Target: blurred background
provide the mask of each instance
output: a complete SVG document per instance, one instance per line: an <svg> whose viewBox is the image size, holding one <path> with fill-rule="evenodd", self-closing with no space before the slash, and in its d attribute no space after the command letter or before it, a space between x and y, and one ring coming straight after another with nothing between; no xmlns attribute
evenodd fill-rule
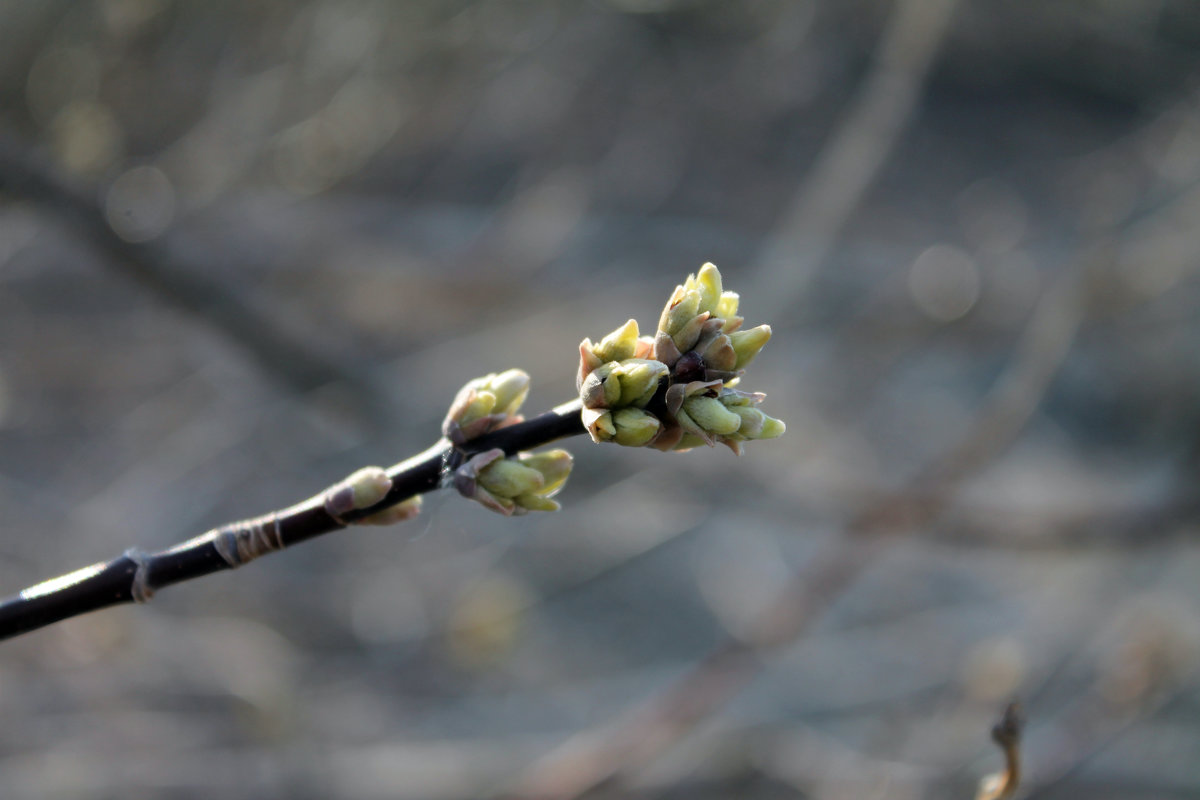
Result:
<svg viewBox="0 0 1200 800"><path fill-rule="evenodd" d="M454 391L470 377L517 366L532 374L531 413L572 397L578 345L635 317L650 329L673 286L707 260L719 264L750 325L771 322L776 334L746 380L790 426L784 439L751 444L739 460L726 450L670 454L569 442L578 462L558 513L505 519L451 496L431 495L419 520L391 529L353 529L160 594L150 605L103 611L0 644L0 785L5 798L974 798L977 781L1003 764L987 733L1010 698L1024 704L1024 797L1180 798L1200 795L1200 506L1200 9L1186 0L923 0L224 2L8 0L0 4L0 585L3 595L134 546L160 550L216 525L294 503L363 464L391 464L430 445Z"/></svg>

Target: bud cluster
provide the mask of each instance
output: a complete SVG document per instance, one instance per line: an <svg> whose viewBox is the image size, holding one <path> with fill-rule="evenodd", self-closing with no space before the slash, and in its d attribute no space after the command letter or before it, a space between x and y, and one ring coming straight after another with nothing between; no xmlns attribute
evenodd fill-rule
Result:
<svg viewBox="0 0 1200 800"><path fill-rule="evenodd" d="M473 455L453 471L450 481L462 495L506 516L536 511L554 511L560 506L552 498L565 484L574 463L571 456L566 450L555 450L539 453L522 452L507 458L502 449L490 449ZM442 433L457 447L463 447L476 438L490 432L523 421L518 412L528 392L530 378L523 370L511 369L498 374L491 374L471 381L459 391L442 425Z"/></svg>
<svg viewBox="0 0 1200 800"><path fill-rule="evenodd" d="M784 433L785 424L757 409L765 395L735 389L745 369L772 336L768 324L741 331L743 318L737 315L739 299L736 293L723 290L720 273L714 265L706 264L674 291L663 310L655 336L640 336L637 323L632 319L597 343L586 338L581 344L577 386L583 407L582 421L595 442L611 441L628 446L651 446L661 450L683 450L700 445L725 444L738 454L743 441L778 437Z"/></svg>
<svg viewBox="0 0 1200 800"><path fill-rule="evenodd" d="M561 507L552 497L565 484L573 465L573 459L569 452L559 449L538 453L522 452L514 457L506 458L502 449L492 449L474 455L454 472L454 487L464 496L475 500L490 509L507 516L524 514L530 511L555 511Z"/></svg>

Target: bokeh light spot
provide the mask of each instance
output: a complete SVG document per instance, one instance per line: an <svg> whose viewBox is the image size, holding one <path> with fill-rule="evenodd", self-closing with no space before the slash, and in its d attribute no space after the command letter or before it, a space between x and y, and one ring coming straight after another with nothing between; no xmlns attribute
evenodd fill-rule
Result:
<svg viewBox="0 0 1200 800"><path fill-rule="evenodd" d="M969 312L979 299L981 288L981 280L978 267L969 254L959 248L950 245L938 244L927 249L918 256L909 271L908 284L910 296L919 310L930 318L940 322L949 322L960 318Z"/></svg>
<svg viewBox="0 0 1200 800"><path fill-rule="evenodd" d="M105 199L105 213L109 224L117 235L129 242L144 242L155 238L165 231L174 217L175 193L171 183L162 171L152 166L139 166L125 172L111 186Z"/></svg>

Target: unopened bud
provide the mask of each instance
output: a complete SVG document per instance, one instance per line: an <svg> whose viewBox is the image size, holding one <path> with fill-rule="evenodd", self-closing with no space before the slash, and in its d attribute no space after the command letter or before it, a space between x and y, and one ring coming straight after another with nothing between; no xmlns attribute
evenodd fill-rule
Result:
<svg viewBox="0 0 1200 800"><path fill-rule="evenodd" d="M613 371L620 388L619 400L613 405L618 407L629 406L644 407L654 396L662 379L668 375L670 369L664 364L656 360L631 358L620 362Z"/></svg>
<svg viewBox="0 0 1200 800"><path fill-rule="evenodd" d="M526 396L529 384L529 376L521 370L511 369L499 374L492 374L470 381L458 392L442 424L443 435L460 445L487 432L520 420L516 413Z"/></svg>
<svg viewBox="0 0 1200 800"><path fill-rule="evenodd" d="M781 437L786 431L786 425L782 420L764 415L765 417L762 428L759 434L756 438L763 439L771 439Z"/></svg>
<svg viewBox="0 0 1200 800"><path fill-rule="evenodd" d="M485 388L495 396L495 403L490 413L508 415L515 414L523 403L528 393L530 378L528 374L518 369L510 369L493 376L488 376L490 380Z"/></svg>
<svg viewBox="0 0 1200 800"><path fill-rule="evenodd" d="M723 291L717 302L715 316L725 319L731 318L737 315L740 297L738 293L730 291Z"/></svg>
<svg viewBox="0 0 1200 800"><path fill-rule="evenodd" d="M573 467L573 458L567 450L555 449L549 451L534 453L521 452L518 457L521 464L537 471L542 475L543 485L539 493L544 496L548 496L558 491L565 483L570 474Z"/></svg>
<svg viewBox="0 0 1200 800"><path fill-rule="evenodd" d="M700 295L699 311L716 315L718 304L722 294L722 279L718 269L713 263L705 263L697 273L695 283Z"/></svg>
<svg viewBox="0 0 1200 800"><path fill-rule="evenodd" d="M770 325L762 325L743 331L736 331L728 335L733 348L737 355L736 369L744 369L755 357L771 337L772 331Z"/></svg>
<svg viewBox="0 0 1200 800"><path fill-rule="evenodd" d="M730 411L716 398L703 396L689 398L683 402L683 409L691 419L705 432L712 435L724 435L731 434L737 431L741 423L741 418L736 414Z"/></svg>
<svg viewBox="0 0 1200 800"><path fill-rule="evenodd" d="M418 515L422 506L422 497L417 495L376 512L357 521L357 524L382 526L393 524L411 519Z"/></svg>
<svg viewBox="0 0 1200 800"><path fill-rule="evenodd" d="M561 488L569 475L573 463L570 454L563 450L554 450L543 453L520 453L515 457L507 459L501 449L492 449L473 456L454 472L454 485L463 496L473 499L490 509L506 515L521 514L532 510L542 511L557 510L560 506L548 498Z"/></svg>
<svg viewBox="0 0 1200 800"><path fill-rule="evenodd" d="M711 339L701 354L705 365L708 369L726 372L730 372L736 369L738 364L737 354L733 347L729 336L720 334Z"/></svg>
<svg viewBox="0 0 1200 800"><path fill-rule="evenodd" d="M461 413L456 420L460 425L465 426L489 415L496 405L496 396L489 391L476 387L470 392L461 406Z"/></svg>
<svg viewBox="0 0 1200 800"><path fill-rule="evenodd" d="M767 417L763 412L750 406L732 406L727 409L736 415L742 420L737 430L737 434L748 439L755 439L759 438Z"/></svg>
<svg viewBox="0 0 1200 800"><path fill-rule="evenodd" d="M727 334L740 329L744 318L737 314L739 303L739 296L736 292L724 291L718 301L715 316L723 320L723 329Z"/></svg>
<svg viewBox="0 0 1200 800"><path fill-rule="evenodd" d="M494 448L474 455L454 471L453 485L462 496L475 500L489 509L505 515L512 515L515 505L510 499L498 497L489 491L480 483L479 476L484 469L505 457L502 449Z"/></svg>
<svg viewBox="0 0 1200 800"><path fill-rule="evenodd" d="M634 358L653 358L654 354L655 336L640 336L635 343Z"/></svg>
<svg viewBox="0 0 1200 800"><path fill-rule="evenodd" d="M658 326L658 330L664 331L669 335L673 336L688 322L697 315L700 301L700 293L695 290L689 290L682 286L677 286L663 310Z"/></svg>
<svg viewBox="0 0 1200 800"><path fill-rule="evenodd" d="M612 419L615 430L613 440L622 446L639 447L649 444L659 433L662 427L661 421L654 415L640 408L623 408L612 413Z"/></svg>
<svg viewBox="0 0 1200 800"><path fill-rule="evenodd" d="M514 514L520 515L528 511L556 511L561 509L561 505L556 501L547 497L537 494L523 494L512 499L515 504Z"/></svg>
<svg viewBox="0 0 1200 800"><path fill-rule="evenodd" d="M619 361L634 357L639 335L638 325L635 319L630 319L622 326L603 338L593 349L594 353L604 362Z"/></svg>
<svg viewBox="0 0 1200 800"><path fill-rule="evenodd" d="M502 458L494 461L479 471L477 478L480 485L496 497L510 499L522 494L533 493L543 488L544 479L541 473L535 469L523 465L512 459Z"/></svg>
<svg viewBox="0 0 1200 800"><path fill-rule="evenodd" d="M679 452L689 450L704 445L710 445L711 442L693 433L683 433L670 450Z"/></svg>
<svg viewBox="0 0 1200 800"><path fill-rule="evenodd" d="M324 510L336 521L346 524L342 516L349 512L368 508L383 500L391 488L392 481L381 467L365 467L353 473L349 476L326 490L323 499Z"/></svg>
<svg viewBox="0 0 1200 800"><path fill-rule="evenodd" d="M519 494L512 498L515 504L514 513L521 514L530 511L554 511L560 508L559 504L550 498L565 484L573 465L573 458L567 451L559 449L538 453L519 453L517 460L521 466L535 470L542 476L543 483L541 487L532 491Z"/></svg>
<svg viewBox="0 0 1200 800"><path fill-rule="evenodd" d="M579 348L580 358L580 362L576 378L576 385L577 389L582 389L583 383L592 372L604 363L594 352L595 345L589 338L585 338L580 344Z"/></svg>
<svg viewBox="0 0 1200 800"><path fill-rule="evenodd" d="M622 393L621 383L614 373L618 366L617 362L611 362L602 365L590 373L584 380L580 390L580 398L582 405L586 408L609 408L618 404Z"/></svg>
<svg viewBox="0 0 1200 800"><path fill-rule="evenodd" d="M700 338L705 324L709 319L709 312L702 312L683 323L672 336L673 341L681 353L685 353L692 349Z"/></svg>
<svg viewBox="0 0 1200 800"><path fill-rule="evenodd" d="M612 440L616 432L611 413L607 410L584 407L581 413L581 419L590 436L594 442L604 442Z"/></svg>

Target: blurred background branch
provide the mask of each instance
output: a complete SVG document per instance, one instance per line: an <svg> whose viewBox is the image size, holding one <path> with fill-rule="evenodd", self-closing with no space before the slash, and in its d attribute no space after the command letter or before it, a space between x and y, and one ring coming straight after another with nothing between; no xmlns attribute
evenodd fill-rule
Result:
<svg viewBox="0 0 1200 800"><path fill-rule="evenodd" d="M376 414L372 421L378 423L384 405L363 364L337 362L321 353L329 347L316 329L303 334L286 332L280 320L287 315L262 303L254 303L247 292L207 277L203 256L184 256L185 246L155 236L145 238L131 209L120 207L122 191L132 190L117 183L102 190L72 185L36 152L0 132L0 190L15 201L28 200L59 222L65 233L83 238L104 255L101 262L154 294L154 299L194 317L247 353L258 369L279 380L291 391L305 393L340 382L354 412ZM171 203L169 184L161 185L161 173L152 170L125 174L126 183L143 184L136 189L157 196L138 200L158 206Z"/></svg>

